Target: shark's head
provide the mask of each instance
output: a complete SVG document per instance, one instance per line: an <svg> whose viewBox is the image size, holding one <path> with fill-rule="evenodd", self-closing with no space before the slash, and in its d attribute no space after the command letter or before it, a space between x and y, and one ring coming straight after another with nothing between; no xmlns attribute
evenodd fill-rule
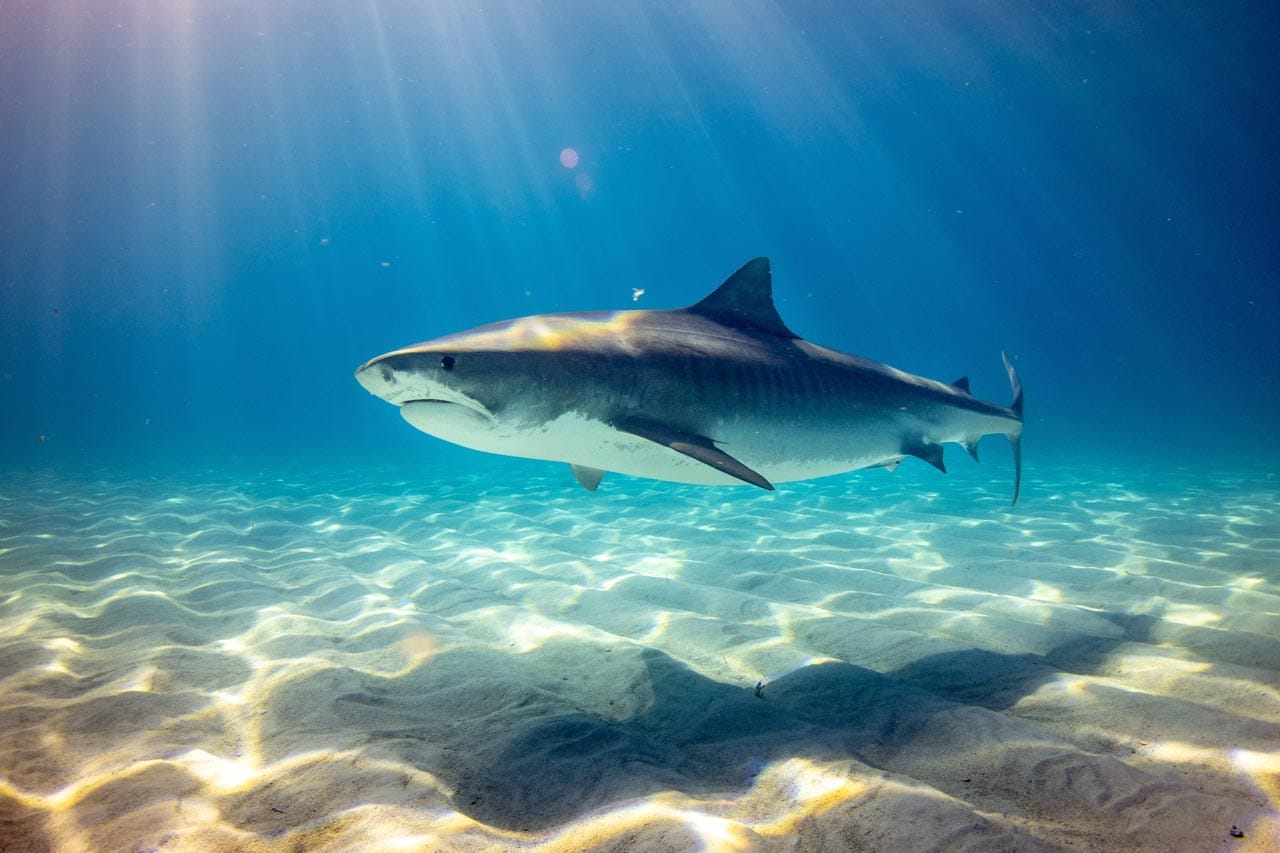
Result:
<svg viewBox="0 0 1280 853"><path fill-rule="evenodd" d="M563 381L565 373L574 373L583 342L589 337L604 339L618 327L611 314L543 315L487 325L395 350L368 361L356 371L356 379L370 393L400 407L403 418L421 431L464 446L495 452L495 445L523 430L535 429L568 409L578 409L580 401L571 398L574 385Z"/></svg>
<svg viewBox="0 0 1280 853"><path fill-rule="evenodd" d="M519 377L514 375L507 354L483 346L475 337L474 330L402 348L370 360L356 371L356 379L370 393L400 407L402 416L414 427L448 441L468 446L482 444L485 436L503 428L504 420L522 395Z"/></svg>

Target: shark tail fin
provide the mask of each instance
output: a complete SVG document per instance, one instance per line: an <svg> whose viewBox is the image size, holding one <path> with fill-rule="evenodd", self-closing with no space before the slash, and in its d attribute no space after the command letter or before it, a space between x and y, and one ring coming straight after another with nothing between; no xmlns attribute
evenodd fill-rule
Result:
<svg viewBox="0 0 1280 853"><path fill-rule="evenodd" d="M1009 408L1019 419L1017 430L1008 434L1012 446L1015 471L1015 480L1012 503L1015 506L1020 492L1021 470L1021 445L1020 441L1023 413L1023 391L1022 384L1013 366L1007 356L1002 351L1002 359L1012 386L1013 398Z"/></svg>

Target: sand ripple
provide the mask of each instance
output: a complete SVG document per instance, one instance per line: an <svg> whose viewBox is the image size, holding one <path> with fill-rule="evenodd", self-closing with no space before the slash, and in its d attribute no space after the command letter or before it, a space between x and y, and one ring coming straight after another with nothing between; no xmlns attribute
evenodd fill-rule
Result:
<svg viewBox="0 0 1280 853"><path fill-rule="evenodd" d="M494 484L512 470L479 463L468 475L435 481L394 471L138 478L14 475L0 489L0 850L511 849L1218 849L1280 849L1280 487L1264 476L1070 467L1035 472L1016 511L988 470L938 480L904 471L792 485L770 494L610 479L596 495L577 490L566 472L517 465L519 484Z"/></svg>

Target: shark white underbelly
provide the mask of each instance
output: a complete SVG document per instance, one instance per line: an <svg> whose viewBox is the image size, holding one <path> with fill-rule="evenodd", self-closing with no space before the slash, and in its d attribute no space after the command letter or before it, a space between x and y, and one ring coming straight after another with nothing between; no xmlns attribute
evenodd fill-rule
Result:
<svg viewBox="0 0 1280 853"><path fill-rule="evenodd" d="M465 419L441 418L438 403L412 402L400 407L406 421L429 435L478 451L524 458L562 462L605 471L674 482L703 485L749 485L748 483L670 448L617 429L604 422L568 412L535 429L509 432L469 429ZM756 460L752 468L774 484L832 475L901 458L885 440L864 444L827 455L790 456L777 435L771 437L763 424L756 434L743 434L725 429L712 431L727 437L713 439L718 447L736 457ZM804 436L789 436L793 443Z"/></svg>

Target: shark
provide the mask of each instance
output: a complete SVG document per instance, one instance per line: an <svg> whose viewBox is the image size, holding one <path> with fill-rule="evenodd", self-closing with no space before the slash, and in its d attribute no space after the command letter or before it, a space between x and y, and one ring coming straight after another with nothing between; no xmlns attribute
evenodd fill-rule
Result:
<svg viewBox="0 0 1280 853"><path fill-rule="evenodd" d="M1021 482L1022 384L1009 358L1001 353L1014 397L1007 407L973 397L967 376L946 384L807 341L787 327L774 304L770 261L762 257L749 261L703 299L685 308L540 314L481 326L387 352L358 367L354 377L368 392L394 405L408 424L442 440L483 452L566 463L581 486L595 492L607 472L688 484L747 485L771 491L775 485L870 468L894 469L909 456L945 472L943 445L956 442L977 459L980 438L1001 433L1012 443L1014 467L1013 504L1017 502Z"/></svg>

